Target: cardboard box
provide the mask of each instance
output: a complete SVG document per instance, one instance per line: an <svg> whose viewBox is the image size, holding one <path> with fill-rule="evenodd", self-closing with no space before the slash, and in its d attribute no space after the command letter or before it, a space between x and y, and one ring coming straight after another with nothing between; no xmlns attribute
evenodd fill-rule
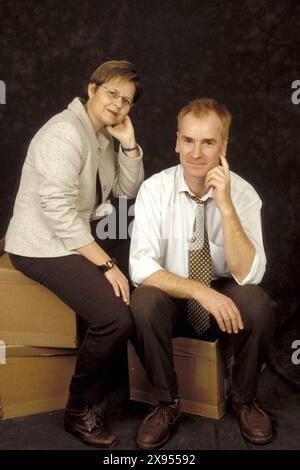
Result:
<svg viewBox="0 0 300 470"><path fill-rule="evenodd" d="M74 312L52 292L38 283L25 276L14 268L10 261L9 255L5 254L0 259L0 339L7 344L20 344L24 345L63 348L77 348L77 335L76 316Z"/></svg>
<svg viewBox="0 0 300 470"><path fill-rule="evenodd" d="M43 348L5 345L6 355L4 363L0 363L0 418L5 419L45 412L64 408L67 400L69 385L74 370L76 357L74 350L68 349Z"/></svg>
<svg viewBox="0 0 300 470"><path fill-rule="evenodd" d="M233 362L233 352L232 347L229 341L222 342L218 339L213 342L204 341L196 339L178 337L173 339L173 354L175 367L177 375L182 407L183 411L189 413L214 418L220 418L225 414L226 408L226 401L230 393L231 373ZM148 380L144 369L134 350L133 346L129 342L128 349L129 363L130 397L133 400L140 401L152 404L155 402L152 392L152 388Z"/></svg>

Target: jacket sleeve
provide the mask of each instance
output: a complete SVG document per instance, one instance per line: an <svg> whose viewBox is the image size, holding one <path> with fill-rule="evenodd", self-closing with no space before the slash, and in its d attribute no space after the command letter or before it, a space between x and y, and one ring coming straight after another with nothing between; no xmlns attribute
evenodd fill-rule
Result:
<svg viewBox="0 0 300 470"><path fill-rule="evenodd" d="M88 221L84 220L78 211L79 183L79 177L83 163L83 144L77 130L71 123L64 122L55 124L46 131L36 144L35 153L36 165L40 180L38 193L39 195L42 212L53 232L58 238L62 239L65 245L68 250L73 250L91 243L94 239L90 232Z"/></svg>
<svg viewBox="0 0 300 470"><path fill-rule="evenodd" d="M117 159L116 172L116 177L112 187L114 197L127 196L130 200L135 198L142 183L144 179L143 156L142 149L138 146L140 154L140 157L134 158L136 159L128 158L123 152L120 145Z"/></svg>

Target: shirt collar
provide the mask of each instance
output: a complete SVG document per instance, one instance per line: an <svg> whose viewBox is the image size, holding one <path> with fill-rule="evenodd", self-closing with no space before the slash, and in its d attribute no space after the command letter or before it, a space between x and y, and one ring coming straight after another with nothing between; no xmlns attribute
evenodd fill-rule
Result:
<svg viewBox="0 0 300 470"><path fill-rule="evenodd" d="M88 115L84 106L84 103L82 99L77 96L67 107L77 116L84 128L87 132L91 143L96 150L105 150L112 140L107 130L103 129L96 134Z"/></svg>
<svg viewBox="0 0 300 470"><path fill-rule="evenodd" d="M193 195L197 197L190 189L184 177L183 170L183 169L180 163L179 167L178 186L178 192L180 193L184 192L188 192ZM208 192L200 198L201 200L205 201L209 199L209 198L213 198L213 190L211 187Z"/></svg>

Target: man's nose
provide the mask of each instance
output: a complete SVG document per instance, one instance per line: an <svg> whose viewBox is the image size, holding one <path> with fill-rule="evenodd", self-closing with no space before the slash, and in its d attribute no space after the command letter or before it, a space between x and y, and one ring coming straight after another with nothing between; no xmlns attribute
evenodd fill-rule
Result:
<svg viewBox="0 0 300 470"><path fill-rule="evenodd" d="M195 143L193 150L193 158L197 159L202 157L203 156L203 152L202 148L201 143Z"/></svg>

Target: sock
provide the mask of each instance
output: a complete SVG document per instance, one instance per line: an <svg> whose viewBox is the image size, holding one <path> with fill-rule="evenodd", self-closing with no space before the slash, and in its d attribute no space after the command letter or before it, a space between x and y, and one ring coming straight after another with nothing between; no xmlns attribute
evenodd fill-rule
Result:
<svg viewBox="0 0 300 470"><path fill-rule="evenodd" d="M160 401L159 403L165 406L177 407L179 403L180 399L180 397L178 396L174 398L172 402L166 402Z"/></svg>

